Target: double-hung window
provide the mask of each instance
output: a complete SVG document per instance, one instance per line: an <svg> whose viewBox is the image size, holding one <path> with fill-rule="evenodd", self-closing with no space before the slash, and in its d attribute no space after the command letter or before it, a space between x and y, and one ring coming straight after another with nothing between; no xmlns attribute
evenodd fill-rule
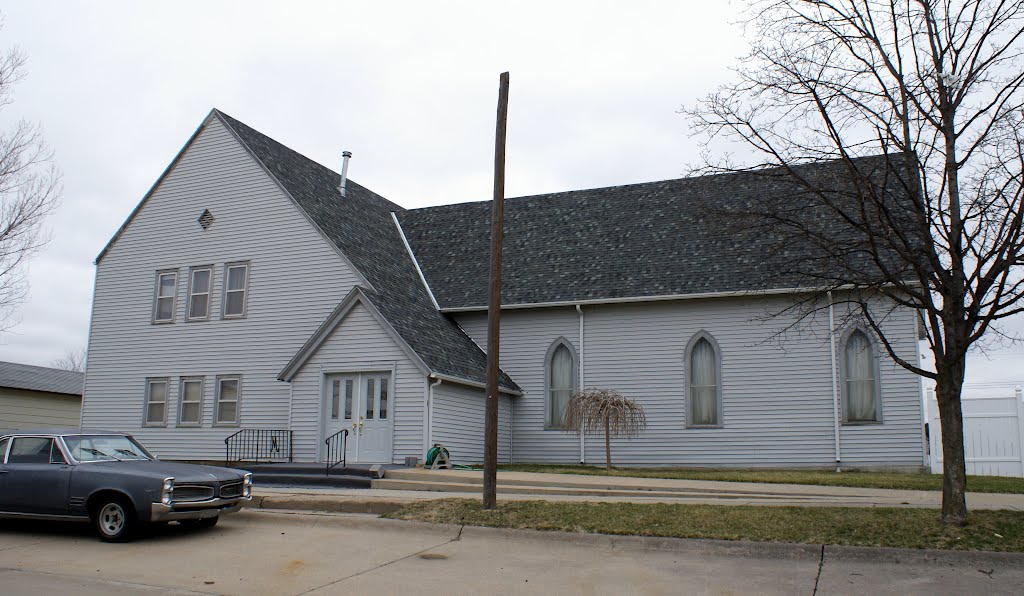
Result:
<svg viewBox="0 0 1024 596"><path fill-rule="evenodd" d="M238 408L240 396L241 376L222 376L217 378L217 385L215 411L215 422L219 425L237 425L239 421L239 412Z"/></svg>
<svg viewBox="0 0 1024 596"><path fill-rule="evenodd" d="M212 273L212 267L206 266L201 267L193 267L190 272L189 287L188 293L189 297L187 317L188 321L206 320L209 315Z"/></svg>
<svg viewBox="0 0 1024 596"><path fill-rule="evenodd" d="M177 284L177 271L171 270L157 272L156 284L154 302L153 323L173 323L174 319L175 303L175 299Z"/></svg>
<svg viewBox="0 0 1024 596"><path fill-rule="evenodd" d="M202 410L203 380L200 376L199 378L181 378L179 410L179 426L199 426L201 422Z"/></svg>
<svg viewBox="0 0 1024 596"><path fill-rule="evenodd" d="M144 424L147 426L164 426L166 423L166 418L168 387L168 379L164 378L157 379L151 378L147 379L145 401Z"/></svg>
<svg viewBox="0 0 1024 596"><path fill-rule="evenodd" d="M229 263L225 265L225 278L223 306L223 318L240 318L246 315L247 291L249 265L246 261L242 263Z"/></svg>

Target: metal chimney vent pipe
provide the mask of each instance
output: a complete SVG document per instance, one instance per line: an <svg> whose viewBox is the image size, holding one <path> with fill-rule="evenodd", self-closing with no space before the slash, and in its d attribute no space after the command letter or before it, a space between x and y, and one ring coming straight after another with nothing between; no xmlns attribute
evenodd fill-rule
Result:
<svg viewBox="0 0 1024 596"><path fill-rule="evenodd" d="M351 151L343 151L342 155L343 157L343 163L340 181L338 188L342 197L346 197L347 172L349 160L352 156Z"/></svg>

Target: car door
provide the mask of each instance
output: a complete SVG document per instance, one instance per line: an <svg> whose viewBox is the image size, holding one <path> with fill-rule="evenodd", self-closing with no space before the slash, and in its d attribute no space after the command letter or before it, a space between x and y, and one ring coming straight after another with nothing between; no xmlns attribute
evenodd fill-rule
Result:
<svg viewBox="0 0 1024 596"><path fill-rule="evenodd" d="M5 479L7 474L6 461L6 455L10 440L9 438L0 439L0 511L6 511L6 495L8 495Z"/></svg>
<svg viewBox="0 0 1024 596"><path fill-rule="evenodd" d="M59 515L68 513L67 500L72 466L68 464L54 437L16 437L12 439L6 462L3 466L3 488L0 492L0 509L12 512L52 515Z"/></svg>

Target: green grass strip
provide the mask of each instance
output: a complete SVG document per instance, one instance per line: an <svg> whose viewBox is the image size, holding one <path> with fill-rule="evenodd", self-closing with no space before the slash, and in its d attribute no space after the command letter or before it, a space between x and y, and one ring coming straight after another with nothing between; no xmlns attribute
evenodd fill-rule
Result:
<svg viewBox="0 0 1024 596"><path fill-rule="evenodd" d="M386 518L489 527L644 536L888 547L1024 552L1024 512L980 510L972 512L965 527L945 527L940 523L938 510L914 508L784 507L586 502L511 501L501 503L495 511L482 510L479 500L447 499L410 504Z"/></svg>
<svg viewBox="0 0 1024 596"><path fill-rule="evenodd" d="M603 468L590 466L523 464L499 466L504 471L594 475L601 476L676 479L783 484L795 484L871 488L939 491L942 487L942 476L936 474L888 472L868 472L850 471L838 473L826 470L726 469L644 468L614 468L610 471ZM986 476L968 476L967 491L989 493L1024 494L1024 478L1017 478Z"/></svg>

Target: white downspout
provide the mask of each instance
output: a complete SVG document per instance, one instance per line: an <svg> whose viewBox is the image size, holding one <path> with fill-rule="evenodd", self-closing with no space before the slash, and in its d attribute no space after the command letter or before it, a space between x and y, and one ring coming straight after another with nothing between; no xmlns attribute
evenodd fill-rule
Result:
<svg viewBox="0 0 1024 596"><path fill-rule="evenodd" d="M428 399L427 422L427 434L428 450L434 445L433 437L433 425L434 403L434 388L442 383L442 379L437 378L434 383L428 385ZM429 381L432 377L428 377Z"/></svg>
<svg viewBox="0 0 1024 596"><path fill-rule="evenodd" d="M576 304L575 307L579 317L579 343L578 366L578 390L584 390L584 317L581 305ZM585 464L585 436L583 432L580 432L579 440L580 444L580 465Z"/></svg>
<svg viewBox="0 0 1024 596"><path fill-rule="evenodd" d="M831 366L834 427L834 446L836 467L836 471L839 472L841 468L840 423L839 420L839 397L837 371L834 316L834 309L831 290L827 293L829 321L830 356Z"/></svg>

